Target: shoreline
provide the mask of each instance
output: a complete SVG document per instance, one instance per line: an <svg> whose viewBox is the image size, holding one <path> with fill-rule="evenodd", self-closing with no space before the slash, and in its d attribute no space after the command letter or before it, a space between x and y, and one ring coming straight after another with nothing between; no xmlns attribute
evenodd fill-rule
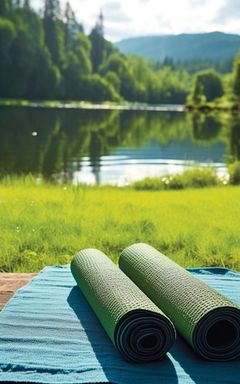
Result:
<svg viewBox="0 0 240 384"><path fill-rule="evenodd" d="M178 113L188 112L192 113L197 112L206 113L217 112L240 113L240 104L234 103L206 103L195 105L190 103L182 104L149 104L137 102L128 102L118 103L108 102L98 103L83 101L84 100L78 101L46 100L29 100L7 99L0 99L0 107L10 107L31 108L54 109L87 110L102 110L137 111L167 112L180 112Z"/></svg>
<svg viewBox="0 0 240 384"><path fill-rule="evenodd" d="M240 113L240 104L235 103L223 104L217 104L209 102L210 103L206 103L197 105L191 104L186 104L183 109L187 112L199 112L203 113L220 112L236 113L236 114Z"/></svg>
<svg viewBox="0 0 240 384"><path fill-rule="evenodd" d="M106 103L94 103L83 101L60 101L56 100L52 101L49 100L43 101L19 100L11 99L0 99L0 107L24 107L31 108L64 109L94 110L109 110L132 111L138 111L175 112L185 112L185 106L180 104L159 104L159 105L139 103L127 103L117 104L105 102Z"/></svg>

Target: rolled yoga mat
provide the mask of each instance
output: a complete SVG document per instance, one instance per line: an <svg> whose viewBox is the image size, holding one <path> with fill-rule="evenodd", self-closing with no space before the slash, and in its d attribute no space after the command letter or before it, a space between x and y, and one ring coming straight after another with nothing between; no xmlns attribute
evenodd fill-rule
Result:
<svg viewBox="0 0 240 384"><path fill-rule="evenodd" d="M120 257L119 265L123 272L135 282L138 286L172 321L178 331L195 350L203 358L214 361L229 361L240 357L240 308L218 292L196 278L187 271L165 256L152 247L146 244L134 244L123 251Z"/></svg>
<svg viewBox="0 0 240 384"><path fill-rule="evenodd" d="M147 362L157 360L163 357L173 344L175 340L176 334L174 326L165 314L104 254L100 250L88 249L79 252L74 258L71 264L71 271L78 285L103 326L108 335L118 350L126 360L133 362Z"/></svg>

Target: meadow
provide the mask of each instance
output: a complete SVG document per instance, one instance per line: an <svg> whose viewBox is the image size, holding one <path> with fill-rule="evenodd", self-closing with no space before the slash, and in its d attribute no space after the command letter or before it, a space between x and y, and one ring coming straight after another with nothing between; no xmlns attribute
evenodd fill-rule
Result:
<svg viewBox="0 0 240 384"><path fill-rule="evenodd" d="M13 271L26 272L38 271L47 265L57 265L69 263L76 252L83 248L98 248L103 251L116 262L119 254L125 247L135 242L147 242L185 267L224 267L240 270L240 188L232 186L195 189L159 191L139 191L129 188L95 187L43 184L38 185L30 179L6 180L0 184L0 271L13 272Z"/></svg>

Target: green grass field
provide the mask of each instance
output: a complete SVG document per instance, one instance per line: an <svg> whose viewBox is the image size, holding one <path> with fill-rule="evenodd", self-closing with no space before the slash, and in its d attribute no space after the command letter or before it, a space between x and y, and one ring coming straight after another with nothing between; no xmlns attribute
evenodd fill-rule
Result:
<svg viewBox="0 0 240 384"><path fill-rule="evenodd" d="M115 261L123 248L135 242L146 242L156 247L165 254L169 256L185 267L208 266L220 266L240 270L240 187L219 187L204 189L191 189L179 191L136 191L129 189L121 189L106 187L99 188L45 185L37 186L20 180L0 185L0 271L37 271L47 265L56 265L68 263L76 252L82 248L96 247L102 250Z"/></svg>

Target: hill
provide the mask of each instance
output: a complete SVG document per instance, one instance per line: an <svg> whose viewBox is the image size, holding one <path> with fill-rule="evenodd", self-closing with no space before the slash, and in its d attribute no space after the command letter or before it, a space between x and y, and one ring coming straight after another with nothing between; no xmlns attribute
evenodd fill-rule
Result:
<svg viewBox="0 0 240 384"><path fill-rule="evenodd" d="M125 39L115 44L119 49L122 52L126 54L132 54L141 56L161 62L166 58L171 58L175 61L182 61L200 59L220 60L233 59L240 50L240 35L228 34L220 32L210 32L212 33L191 34L148 36Z"/></svg>

